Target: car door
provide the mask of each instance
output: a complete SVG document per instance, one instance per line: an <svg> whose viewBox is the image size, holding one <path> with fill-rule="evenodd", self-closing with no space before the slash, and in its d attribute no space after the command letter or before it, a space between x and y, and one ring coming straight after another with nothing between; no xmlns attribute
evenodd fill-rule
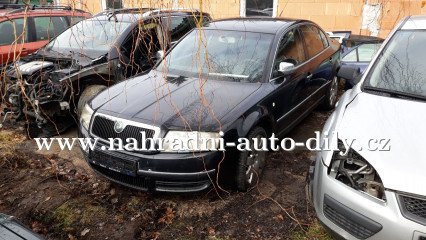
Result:
<svg viewBox="0 0 426 240"><path fill-rule="evenodd" d="M315 107L326 93L326 88L332 77L333 73L333 59L329 51L325 50L330 47L328 40L323 32L317 26L310 24L306 24L299 27L303 38L309 59L307 63L308 75L304 84L304 110L308 111Z"/></svg>
<svg viewBox="0 0 426 240"><path fill-rule="evenodd" d="M272 68L270 83L273 86L274 90L271 95L269 104L272 105L272 112L277 122L277 133L280 135L290 129L301 115L300 107L303 99L304 83L306 80L308 68L306 64L306 55L302 39L298 28L296 27L283 34L283 35L278 44ZM295 65L295 72L288 76L283 76L278 70L281 62L291 63Z"/></svg>
<svg viewBox="0 0 426 240"><path fill-rule="evenodd" d="M24 24L27 19L23 18L18 18L10 19L0 18L0 63L2 64L7 62L12 61L19 56L21 57L29 54L29 47L31 43L29 43L29 38L28 23L24 30ZM18 37L15 42L15 36Z"/></svg>

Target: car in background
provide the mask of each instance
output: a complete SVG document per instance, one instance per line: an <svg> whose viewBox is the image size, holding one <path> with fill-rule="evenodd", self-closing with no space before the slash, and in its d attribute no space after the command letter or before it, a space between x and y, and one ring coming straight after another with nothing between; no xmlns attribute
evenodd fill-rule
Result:
<svg viewBox="0 0 426 240"><path fill-rule="evenodd" d="M18 62L5 70L6 82L3 93L7 108L3 110L3 115L9 114L13 119L20 119L29 120L29 136L51 136L62 132L77 122L70 116L81 113L82 108L89 99L110 85L151 69L159 57L155 55L158 50L166 50L193 28L211 20L210 15L195 9L136 9L124 9L108 10L100 13L89 19L79 22L59 35L35 53L23 58ZM22 97L20 79L24 80L25 97Z"/></svg>
<svg viewBox="0 0 426 240"><path fill-rule="evenodd" d="M426 130L426 114L422 111L426 109L426 52L426 16L410 16L403 19L390 34L361 78L360 83L342 95L335 110L326 122L318 145L321 149L317 153L309 173L310 184L308 193L311 193L314 206L318 217L327 230L339 239L404 239L421 240L426 239L426 190L425 186L426 156L424 149L424 134ZM351 80L360 69L352 66L342 66L337 74Z"/></svg>
<svg viewBox="0 0 426 240"><path fill-rule="evenodd" d="M353 32L349 31L329 31L327 33L331 39L333 39L341 43L342 48L342 52L345 53L350 49L351 49L363 43L381 43L385 40L383 39L378 37L363 35L356 35L351 33Z"/></svg>
<svg viewBox="0 0 426 240"><path fill-rule="evenodd" d="M365 42L358 45L350 49L342 54L341 66L352 66L359 67L362 74L366 68L367 68L370 62L380 47L382 43L375 42ZM345 79L345 90L352 88L356 84L350 79Z"/></svg>
<svg viewBox="0 0 426 240"><path fill-rule="evenodd" d="M34 52L40 48L74 24L84 19L91 17L91 14L78 9L73 9L69 6L29 5L27 12L26 5L16 4L0 4L0 65L14 60Z"/></svg>
<svg viewBox="0 0 426 240"><path fill-rule="evenodd" d="M23 225L13 217L0 213L0 239L3 240L42 240L45 238L43 238L29 229Z"/></svg>
<svg viewBox="0 0 426 240"><path fill-rule="evenodd" d="M117 84L102 92L85 105L81 115L79 131L83 138L99 138L96 150L82 149L86 160L94 170L109 179L129 187L146 191L179 192L198 192L211 186L215 179L222 181L229 177L229 185L241 191L252 189L258 182L266 162L266 152L253 149L249 151L238 151L235 147L227 147L225 151L209 151L210 147L198 150L193 145L186 149L174 149L172 144L164 145L164 149L157 149L152 142L153 149L108 151L110 137L125 142L135 138L142 148L142 132L149 138L176 139L186 141L194 136L198 139L220 138L222 131L224 141L238 144L240 138L247 138L256 148L261 148L262 142L254 143L254 139L266 138L274 134L281 137L288 132L317 107L333 109L337 100L337 80L336 73L340 56L340 44L330 39L318 25L310 21L275 18L238 18L214 21L199 29L194 29L168 52L163 60L148 73Z"/></svg>

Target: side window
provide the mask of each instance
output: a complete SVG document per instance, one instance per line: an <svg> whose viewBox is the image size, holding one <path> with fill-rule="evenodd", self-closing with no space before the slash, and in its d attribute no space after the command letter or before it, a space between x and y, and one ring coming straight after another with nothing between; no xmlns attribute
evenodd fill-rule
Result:
<svg viewBox="0 0 426 240"><path fill-rule="evenodd" d="M304 38L309 57L310 58L314 56L320 52L324 49L324 45L320 35L317 28L315 26L311 25L304 25L300 27L301 32Z"/></svg>
<svg viewBox="0 0 426 240"><path fill-rule="evenodd" d="M70 26L72 26L81 21L85 19L83 16L67 16L68 19L70 23Z"/></svg>
<svg viewBox="0 0 426 240"><path fill-rule="evenodd" d="M353 49L352 51L347 54L347 55L342 58L342 61L345 62L356 62L358 61L357 50L358 49Z"/></svg>
<svg viewBox="0 0 426 240"><path fill-rule="evenodd" d="M24 22L24 18L19 18L15 19L12 19L12 21L8 21L8 20L5 21L0 23L0 46L11 45L15 40L15 34L19 39L15 42L18 43L18 44L22 42L22 38L23 37L19 38L21 34L23 33ZM24 39L23 39L26 43L28 40L28 25L25 32L23 35Z"/></svg>
<svg viewBox="0 0 426 240"><path fill-rule="evenodd" d="M274 72L278 70L280 62L287 62L292 63L296 66L303 62L306 59L302 41L298 29L293 29L286 33L280 41L275 59L274 66Z"/></svg>
<svg viewBox="0 0 426 240"><path fill-rule="evenodd" d="M330 45L329 44L328 40L324 32L319 29L317 29L320 35L321 39L323 43L324 48L326 48Z"/></svg>
<svg viewBox="0 0 426 240"><path fill-rule="evenodd" d="M68 28L68 24L65 18L63 17L53 17L48 16L44 17L35 17L34 20L36 32L36 41L45 41L51 39L55 37L64 31Z"/></svg>
<svg viewBox="0 0 426 240"><path fill-rule="evenodd" d="M193 28L195 25L195 19L191 16L189 17L171 17L163 18L163 23L164 27L167 31L166 35L167 34L169 42L173 43L173 42L177 41Z"/></svg>
<svg viewBox="0 0 426 240"><path fill-rule="evenodd" d="M359 61L362 62L370 62L375 54L378 50L381 44L378 44L372 43L370 44L364 44L358 47L358 53Z"/></svg>

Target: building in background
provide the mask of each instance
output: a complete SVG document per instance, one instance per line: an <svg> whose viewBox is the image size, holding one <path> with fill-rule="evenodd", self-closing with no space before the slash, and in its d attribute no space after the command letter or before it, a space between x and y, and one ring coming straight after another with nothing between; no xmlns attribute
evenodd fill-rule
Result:
<svg viewBox="0 0 426 240"><path fill-rule="evenodd" d="M196 8L210 13L214 18L245 17L261 16L299 18L308 19L317 23L327 31L350 30L355 34L359 34L386 37L398 22L399 20L408 15L426 14L426 1L408 0L165 0L161 1L155 0L54 0L60 4L68 4L81 9L86 10L95 14L108 8L137 7L162 8Z"/></svg>

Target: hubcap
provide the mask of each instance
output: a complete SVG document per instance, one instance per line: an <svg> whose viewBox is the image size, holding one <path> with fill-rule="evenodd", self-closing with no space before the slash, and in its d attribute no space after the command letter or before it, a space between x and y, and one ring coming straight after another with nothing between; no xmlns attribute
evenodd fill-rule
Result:
<svg viewBox="0 0 426 240"><path fill-rule="evenodd" d="M261 173L263 169L265 161L265 155L266 155L265 151L256 151L253 146L252 150L249 154L247 158L246 182L251 186L256 178L256 177L260 176ZM257 148L260 149L263 147L263 142L262 144L261 138L264 136L258 135L254 138L257 138L258 140Z"/></svg>

